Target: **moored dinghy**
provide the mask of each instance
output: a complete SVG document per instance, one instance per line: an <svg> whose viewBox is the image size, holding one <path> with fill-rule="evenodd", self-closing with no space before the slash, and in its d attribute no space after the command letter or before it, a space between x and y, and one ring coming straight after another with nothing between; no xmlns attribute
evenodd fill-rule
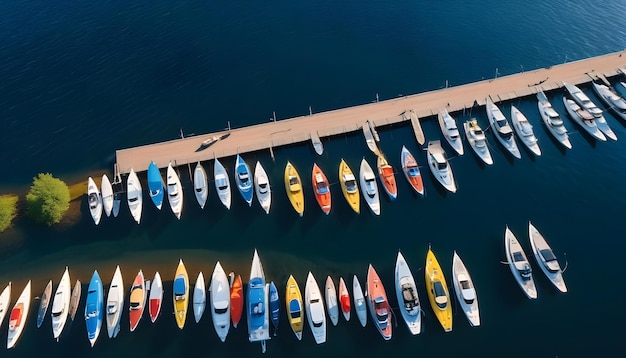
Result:
<svg viewBox="0 0 626 358"><path fill-rule="evenodd" d="M543 236L529 220L529 236L533 252L537 263L546 276L558 290L564 293L568 291L562 276L562 270L557 259L552 250Z"/></svg>
<svg viewBox="0 0 626 358"><path fill-rule="evenodd" d="M537 299L537 290L533 279L531 266L527 259L526 255L517 239L507 225L504 238L505 240L505 252L510 269L513 275L520 287L528 298L533 299Z"/></svg>
<svg viewBox="0 0 626 358"><path fill-rule="evenodd" d="M52 292L52 288L53 284L51 279L46 286L41 296L40 305L38 310L37 323L37 329L41 326L45 318L46 313L49 306L50 301ZM0 326L3 318L2 300L0 297Z"/></svg>
<svg viewBox="0 0 626 358"><path fill-rule="evenodd" d="M214 328L219 338L223 343L226 339L230 328L231 311L232 313L231 302L232 298L228 279L219 261L216 264L212 275L210 287L210 293L211 315Z"/></svg>
<svg viewBox="0 0 626 358"><path fill-rule="evenodd" d="M137 175L131 167L131 171L127 179L127 200L130 211L133 218L138 224L140 223L142 211L142 188L139 180Z"/></svg>
<svg viewBox="0 0 626 358"><path fill-rule="evenodd" d="M342 159L340 163L339 170L339 178L343 194L346 200L352 209L358 214L360 211L360 199L358 187L355 177L351 169L346 162Z"/></svg>
<svg viewBox="0 0 626 358"><path fill-rule="evenodd" d="M442 186L450 192L455 193L457 189L452 170L445 155L444 151L440 144L440 141L429 141L427 150L428 164L432 174Z"/></svg>
<svg viewBox="0 0 626 358"><path fill-rule="evenodd" d="M244 302L243 291L243 287L242 280L240 275L235 275L231 272L229 276L230 278L230 314L232 322L234 328L237 328L243 313L243 306Z"/></svg>
<svg viewBox="0 0 626 358"><path fill-rule="evenodd" d="M476 119L472 118L463 124L466 135L467 140L473 150L478 156L485 164L489 165L493 164L493 160L487 145L487 140L483 130L479 126Z"/></svg>
<svg viewBox="0 0 626 358"><path fill-rule="evenodd" d="M429 247L426 260L425 273L425 277L427 292L431 306L437 318L446 333L452 331L452 308L449 294L444 275L438 262L433 252Z"/></svg>
<svg viewBox="0 0 626 358"><path fill-rule="evenodd" d="M133 332L138 325L143 315L146 299L147 294L146 293L145 281L144 276L141 269L136 276L131 287L129 295L129 315L130 331Z"/></svg>
<svg viewBox="0 0 626 358"><path fill-rule="evenodd" d="M97 186L90 176L88 179L88 201L90 213L95 224L98 225L101 219L102 213L102 198L99 190Z"/></svg>
<svg viewBox="0 0 626 358"><path fill-rule="evenodd" d="M288 161L285 168L284 175L284 182L288 198L292 205L295 211L302 217L304 212L304 196L302 188L302 183L299 175L294 166Z"/></svg>
<svg viewBox="0 0 626 358"><path fill-rule="evenodd" d="M532 126L522 112L518 110L515 106L511 106L511 115L513 127L524 145L534 154L537 156L541 156L541 151L539 147L537 138L535 136L533 131Z"/></svg>
<svg viewBox="0 0 626 358"><path fill-rule="evenodd" d="M27 321L31 298L31 281L29 280L10 313L8 334L7 339L7 349L10 349L14 347L20 337L25 325Z"/></svg>
<svg viewBox="0 0 626 358"><path fill-rule="evenodd" d="M260 342L262 347L263 354L266 349L266 341L270 339L269 332L269 305L268 288L266 284L264 272L260 259L256 250L255 250L251 267L250 278L248 286L247 312L248 332L250 342Z"/></svg>
<svg viewBox="0 0 626 358"><path fill-rule="evenodd" d="M158 210L161 210L164 198L164 185L162 177L158 167L152 160L148 167L147 172L148 187L149 191L149 195L152 201Z"/></svg>
<svg viewBox="0 0 626 358"><path fill-rule="evenodd" d="M367 310L365 300L361 286L356 275L353 275L353 297L355 309L356 314L362 327L365 327L367 322Z"/></svg>
<svg viewBox="0 0 626 358"><path fill-rule="evenodd" d="M461 136L455 121L445 108L439 112L438 117L440 128L444 137L453 149L460 155L464 154L463 146Z"/></svg>
<svg viewBox="0 0 626 358"><path fill-rule="evenodd" d="M521 154L517 145L511 128L506 118L499 108L492 101L489 97L486 100L486 112L494 135L506 150L517 159L521 159Z"/></svg>
<svg viewBox="0 0 626 358"><path fill-rule="evenodd" d="M381 154L377 158L377 167L380 181L385 191L389 197L393 202L397 197L397 187L393 168L388 162L385 157Z"/></svg>
<svg viewBox="0 0 626 358"><path fill-rule="evenodd" d="M151 283L150 291L148 301L149 299L149 312L150 318L152 323L154 323L158 317L161 309L162 300L163 296L163 289L162 280L159 272L156 272L154 278Z"/></svg>
<svg viewBox="0 0 626 358"><path fill-rule="evenodd" d="M271 318L272 324L274 328L274 336L276 336L278 328L280 315L280 303L277 288L272 280L269 285L269 303L271 314Z"/></svg>
<svg viewBox="0 0 626 358"><path fill-rule="evenodd" d="M417 194L424 195L424 189L423 182L420 170L417 162L414 157L404 145L401 151L401 158L402 168L406 178L409 183L413 189Z"/></svg>
<svg viewBox="0 0 626 358"><path fill-rule="evenodd" d="M183 195L182 186L180 182L179 178L176 172L172 166L171 162L169 162L167 170L167 189L168 197L171 209L175 216L180 219L182 213L183 203Z"/></svg>
<svg viewBox="0 0 626 358"><path fill-rule="evenodd" d="M198 275L194 288L193 297L193 309L195 322L198 323L200 320L205 310L206 304L206 286L204 277L202 271Z"/></svg>
<svg viewBox="0 0 626 358"><path fill-rule="evenodd" d="M271 189L268 176L263 167L259 161L256 162L254 177L254 182L256 195L261 206L268 215L270 210L271 204Z"/></svg>
<svg viewBox="0 0 626 358"><path fill-rule="evenodd" d="M339 299L341 310L346 321L350 321L351 311L351 307L350 298L346 284L342 277L340 277L339 286Z"/></svg>
<svg viewBox="0 0 626 358"><path fill-rule="evenodd" d="M322 211L327 215L330 213L331 207L331 200L330 185L327 178L321 169L314 163L312 171L312 181L314 193L317 201Z"/></svg>
<svg viewBox="0 0 626 358"><path fill-rule="evenodd" d="M102 177L101 186L101 193L103 206L103 210L108 218L112 212L114 199L113 193L113 189L109 179L105 173Z"/></svg>
<svg viewBox="0 0 626 358"><path fill-rule="evenodd" d="M374 173L371 167L364 157L361 162L359 174L360 180L361 185L364 198L373 214L380 215L381 210L378 189Z"/></svg>
<svg viewBox="0 0 626 358"><path fill-rule="evenodd" d="M406 261L400 251L398 254L395 266L395 291L401 313L404 320L411 334L416 335L421 333L421 307L416 284L414 278Z"/></svg>
<svg viewBox="0 0 626 358"><path fill-rule="evenodd" d="M310 271L307 277L305 288L305 300L307 319L314 338L317 344L322 344L326 342L326 318L324 310L324 305L319 287L314 277Z"/></svg>
<svg viewBox="0 0 626 358"><path fill-rule="evenodd" d="M108 293L106 308L106 314L107 330L109 338L113 338L116 337L120 330L120 325L122 310L124 306L124 295L123 280L120 269L118 265L113 276Z"/></svg>
<svg viewBox="0 0 626 358"><path fill-rule="evenodd" d="M290 274L286 287L286 310L287 308L289 322L292 329L298 340L302 340L303 320L304 322L303 313L303 305L301 292L297 283L293 276Z"/></svg>
<svg viewBox="0 0 626 358"><path fill-rule="evenodd" d="M188 307L189 295L189 280L187 271L181 258L177 267L173 284L173 303L176 322L179 329L183 329L185 324Z"/></svg>
<svg viewBox="0 0 626 358"><path fill-rule="evenodd" d="M11 283L10 281L0 295L0 327L2 323L7 312L8 312L8 308L10 303L11 289ZM45 317L45 313L44 311L44 315Z"/></svg>
<svg viewBox="0 0 626 358"><path fill-rule="evenodd" d="M463 262L455 250L454 252L453 257L452 274L453 272L453 285L455 293L461 308L465 314L471 326L480 326L480 319L477 296L474 285L470 275Z"/></svg>
<svg viewBox="0 0 626 358"><path fill-rule="evenodd" d="M102 282L97 271L94 271L88 287L88 292L86 297L85 310L84 314L88 340L90 341L91 347L93 347L100 333L104 313L103 311L104 299Z"/></svg>
<svg viewBox="0 0 626 358"><path fill-rule="evenodd" d="M67 265L64 272L64 273L56 290L52 305L52 327L54 339L58 342L61 334L66 323L69 311L69 307L71 295L69 271Z"/></svg>
<svg viewBox="0 0 626 358"><path fill-rule="evenodd" d="M539 112L543 122L553 137L562 145L567 149L571 149L572 147L567 131L560 116L552 106L545 94L540 90L537 94Z"/></svg>
<svg viewBox="0 0 626 358"><path fill-rule="evenodd" d="M226 170L219 160L215 157L214 172L214 177L216 190L221 201L224 206L228 209L230 209L231 203L231 191L229 182L229 178L228 174Z"/></svg>
<svg viewBox="0 0 626 358"><path fill-rule="evenodd" d="M375 325L379 332L385 340L390 340L392 336L391 308L388 301L385 289L377 273L370 263L368 270L367 279L367 301L370 312Z"/></svg>
<svg viewBox="0 0 626 358"><path fill-rule="evenodd" d="M194 178L193 182L195 195L198 203L203 210L206 203L208 196L208 180L206 172L199 160L195 167L193 177Z"/></svg>
<svg viewBox="0 0 626 358"><path fill-rule="evenodd" d="M249 167L242 157L237 153L235 164L235 180L240 193L245 201L246 201L250 207L252 205L253 195L254 191L253 190L252 175Z"/></svg>
<svg viewBox="0 0 626 358"><path fill-rule="evenodd" d="M338 324L339 314L338 309L337 294L335 286L332 277L328 276L325 283L325 296L326 304L328 315L334 327Z"/></svg>

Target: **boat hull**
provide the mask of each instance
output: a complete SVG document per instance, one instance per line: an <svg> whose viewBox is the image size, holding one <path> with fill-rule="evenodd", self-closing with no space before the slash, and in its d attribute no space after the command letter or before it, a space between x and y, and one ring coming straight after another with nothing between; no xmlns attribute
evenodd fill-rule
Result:
<svg viewBox="0 0 626 358"><path fill-rule="evenodd" d="M248 286L247 305L246 304L247 311L248 337L250 342L260 342L264 344L266 340L270 340L269 331L269 286L265 281L265 277L262 265L260 259L256 250L255 250L251 267L250 278Z"/></svg>
<svg viewBox="0 0 626 358"><path fill-rule="evenodd" d="M206 307L206 286L204 277L201 271L198 275L194 288L192 302L193 300L193 310L195 322L198 323L202 317Z"/></svg>
<svg viewBox="0 0 626 358"><path fill-rule="evenodd" d="M52 292L52 288L53 284L51 279L46 286L41 296L40 304L38 312L37 321L37 329L41 326L45 318L47 310L49 306L50 301ZM0 311L6 312L6 309L1 309L7 307L2 305L2 295L0 295ZM0 313L0 326L2 323L3 317ZM8 285L7 288L11 288Z"/></svg>
<svg viewBox="0 0 626 358"><path fill-rule="evenodd" d="M156 272L151 284L149 296L149 313L152 324L155 322L159 315L161 310L163 295L163 289L162 280L159 272Z"/></svg>
<svg viewBox="0 0 626 358"><path fill-rule="evenodd" d="M307 320L316 343L318 344L322 344L326 342L326 318L324 310L324 305L319 287L314 277L311 272L309 272L307 278L305 289L305 300Z"/></svg>
<svg viewBox="0 0 626 358"><path fill-rule="evenodd" d="M405 177L415 192L420 195L424 195L424 189L422 177L421 172L417 163L415 159L405 146L403 146L401 152L401 159L402 167Z"/></svg>
<svg viewBox="0 0 626 358"><path fill-rule="evenodd" d="M231 191L228 174L226 170L219 160L216 157L214 167L214 180L217 193L220 200L224 206L229 210L231 206Z"/></svg>
<svg viewBox="0 0 626 358"><path fill-rule="evenodd" d="M149 195L152 201L158 210L161 210L164 197L164 186L162 177L158 167L154 162L151 162L148 167L147 173L148 187L149 191Z"/></svg>
<svg viewBox="0 0 626 358"><path fill-rule="evenodd" d="M206 172L204 168L199 161L198 161L194 169L193 179L194 190L195 196L199 206L203 209L205 205L208 198L208 180Z"/></svg>
<svg viewBox="0 0 626 358"><path fill-rule="evenodd" d="M103 313L104 298L102 281L97 271L94 271L88 287L88 293L85 302L85 312L84 314L88 340L93 348L99 336L102 324L104 312Z"/></svg>
<svg viewBox="0 0 626 358"><path fill-rule="evenodd" d="M514 137L512 133L508 139L503 138L498 129L499 127L497 123L499 120L504 122L506 126L502 128L508 127L510 132L510 127L508 124L508 122L499 108L494 104L490 98L486 98L486 109L487 115L489 119L490 126L494 135L504 148L514 157L521 160L521 153L517 145Z"/></svg>
<svg viewBox="0 0 626 358"><path fill-rule="evenodd" d="M378 331L385 340L390 340L392 336L391 308L388 301L385 289L377 273L370 263L368 270L367 281L367 303L370 311L371 317Z"/></svg>
<svg viewBox="0 0 626 358"><path fill-rule="evenodd" d="M101 187L101 191L104 214L105 213L108 218L110 216L113 208L114 197L113 193L113 189L110 181L106 174L102 175Z"/></svg>
<svg viewBox="0 0 626 358"><path fill-rule="evenodd" d="M551 248L543 236L530 221L529 224L529 236L531 245L536 262L544 274L559 291L565 293L567 292L567 287L562 276L562 270L552 252ZM555 264L555 269L551 270L541 252L546 249L550 255L551 253Z"/></svg>
<svg viewBox="0 0 626 358"><path fill-rule="evenodd" d="M166 179L167 187L168 201L169 201L171 210L178 220L180 218L182 213L183 205L183 195L182 186L179 178L176 172L169 162L167 170L167 181Z"/></svg>
<svg viewBox="0 0 626 358"><path fill-rule="evenodd" d="M345 198L351 208L358 214L360 211L360 199L358 187L356 180L352 171L346 162L342 158L339 168L339 179L342 191Z"/></svg>
<svg viewBox="0 0 626 358"><path fill-rule="evenodd" d="M480 317L478 305L478 301L474 285L470 275L462 260L454 250L452 270L453 280L453 287L458 301L461 308L465 314L471 326L475 327L480 325Z"/></svg>
<svg viewBox="0 0 626 358"><path fill-rule="evenodd" d="M124 295L123 280L119 266L117 266L110 285L107 298L105 315L106 313L107 331L109 338L112 338L116 337L120 329L121 314L124 306Z"/></svg>
<svg viewBox="0 0 626 358"><path fill-rule="evenodd" d="M286 285L286 289L285 300L289 323L292 330L298 340L302 340L302 334L304 317L303 316L303 303L300 289L294 277L291 274Z"/></svg>
<svg viewBox="0 0 626 358"><path fill-rule="evenodd" d="M434 254L429 248L426 259L425 274L425 279L429 301L432 309L445 332L449 332L452 331L452 310L449 293L443 272Z"/></svg>
<svg viewBox="0 0 626 358"><path fill-rule="evenodd" d="M511 231L507 225L505 233L505 252L510 269L516 281L526 296L530 299L537 299L537 292L529 262L519 242ZM522 268L528 271L527 277L523 277L516 265L516 264Z"/></svg>
<svg viewBox="0 0 626 358"><path fill-rule="evenodd" d="M252 174L248 165L239 154L237 156L235 163L235 181L237 185L239 191L242 197L246 203L250 206L252 205L253 195L254 193L252 179Z"/></svg>
<svg viewBox="0 0 626 358"><path fill-rule="evenodd" d="M292 206L298 215L302 217L305 209L304 204L304 194L302 188L302 182L300 177L294 166L289 162L286 163L284 174L284 182L287 196Z"/></svg>
<svg viewBox="0 0 626 358"><path fill-rule="evenodd" d="M12 309L9 319L9 326L7 338L7 349L13 348L19 339L22 333L28 318L28 314L30 310L31 292L31 281L29 280Z"/></svg>
<svg viewBox="0 0 626 358"><path fill-rule="evenodd" d="M229 282L224 270L218 260L215 266L211 279L210 296L211 312L211 316L214 328L219 339L223 342L226 340L230 328L231 308L231 295Z"/></svg>
<svg viewBox="0 0 626 358"><path fill-rule="evenodd" d="M269 213L271 205L271 187L269 181L268 175L259 161L257 160L254 175L254 180L255 192L260 205L267 215Z"/></svg>
<svg viewBox="0 0 626 358"><path fill-rule="evenodd" d="M355 309L356 314L359 321L364 328L367 323L367 311L366 304L363 292L360 284L356 275L353 275L353 298Z"/></svg>
<svg viewBox="0 0 626 358"><path fill-rule="evenodd" d="M175 318L178 328L183 330L185 323L187 314L189 299L189 280L187 271L181 258L180 260L175 274L173 294L173 302Z"/></svg>
<svg viewBox="0 0 626 358"><path fill-rule="evenodd" d="M395 266L395 290L399 309L404 320L411 334L416 335L421 333L421 306L416 284L414 278L406 261L402 254L399 251L398 254Z"/></svg>
<svg viewBox="0 0 626 358"><path fill-rule="evenodd" d="M65 271L56 290L52 305L52 326L54 339L58 341L66 323L69 312L69 308L71 296L69 269L66 267Z"/></svg>
<svg viewBox="0 0 626 358"><path fill-rule="evenodd" d="M244 301L242 280L240 275L235 276L231 272L230 303L230 312L233 327L237 327L239 323L243 313L243 307Z"/></svg>
<svg viewBox="0 0 626 358"><path fill-rule="evenodd" d="M315 197L318 204L323 212L327 215L330 213L332 203L331 198L330 186L329 182L327 178L321 169L314 163L312 171L312 184Z"/></svg>
<svg viewBox="0 0 626 358"><path fill-rule="evenodd" d="M144 276L142 271L140 270L136 276L131 287L129 298L129 317L130 331L133 332L137 327L143 315L147 294L146 293L145 281Z"/></svg>

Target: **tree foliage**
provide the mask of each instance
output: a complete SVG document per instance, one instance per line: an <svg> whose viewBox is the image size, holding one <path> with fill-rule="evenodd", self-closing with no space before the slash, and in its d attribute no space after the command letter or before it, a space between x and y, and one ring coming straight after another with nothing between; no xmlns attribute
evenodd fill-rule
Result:
<svg viewBox="0 0 626 358"><path fill-rule="evenodd" d="M27 215L37 222L50 226L61 221L62 217L69 208L70 196L69 189L66 183L48 173L39 173L38 176L33 178L33 183L29 191L26 196L26 202L27 206L26 211Z"/></svg>
<svg viewBox="0 0 626 358"><path fill-rule="evenodd" d="M12 221L16 217L17 213L17 208L18 196L14 195L2 195L0 198L0 232L2 232L11 226Z"/></svg>

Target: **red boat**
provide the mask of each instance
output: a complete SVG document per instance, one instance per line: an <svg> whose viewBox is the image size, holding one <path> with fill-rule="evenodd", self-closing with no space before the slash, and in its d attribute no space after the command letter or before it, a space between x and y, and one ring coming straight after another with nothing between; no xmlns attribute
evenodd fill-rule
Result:
<svg viewBox="0 0 626 358"><path fill-rule="evenodd" d="M392 336L391 313L391 308L388 302L387 295L381 280L371 264L369 266L367 278L367 300L371 315L375 325L385 340L390 340Z"/></svg>
<svg viewBox="0 0 626 358"><path fill-rule="evenodd" d="M416 193L424 196L424 188L421 173L417 162L413 156L404 145L401 152L401 160L403 171L407 180Z"/></svg>
<svg viewBox="0 0 626 358"><path fill-rule="evenodd" d="M350 314L351 308L350 297L346 286L344 281L342 277L340 277L339 286L339 297L341 309L345 319L348 321L350 320Z"/></svg>
<svg viewBox="0 0 626 358"><path fill-rule="evenodd" d="M312 172L312 182L315 196L318 203L323 212L328 215L331 209L331 196L329 183L327 178L320 168L315 163Z"/></svg>
<svg viewBox="0 0 626 358"><path fill-rule="evenodd" d="M383 156L384 155L380 154L377 159L377 166L380 180L386 192L392 201L397 198L397 189L396 182L394 174L394 169Z"/></svg>
<svg viewBox="0 0 626 358"><path fill-rule="evenodd" d="M235 328L236 328L241 318L243 311L243 305L244 301L243 294L243 287L242 280L240 274L235 277L234 273L230 273L230 278L231 286L230 291L231 309L230 307L231 319Z"/></svg>
<svg viewBox="0 0 626 358"><path fill-rule="evenodd" d="M134 331L138 324L142 316L144 309L146 298L146 294L145 283L144 279L143 272L140 270L133 282L130 293L130 306L129 310L130 326L130 332Z"/></svg>

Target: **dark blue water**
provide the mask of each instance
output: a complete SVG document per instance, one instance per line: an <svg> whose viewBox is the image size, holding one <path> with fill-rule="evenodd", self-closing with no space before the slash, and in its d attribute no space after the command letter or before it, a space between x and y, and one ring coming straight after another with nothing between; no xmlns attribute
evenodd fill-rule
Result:
<svg viewBox="0 0 626 358"><path fill-rule="evenodd" d="M268 343L268 354L275 356L362 355L397 354L511 356L614 356L625 348L621 340L626 312L619 303L626 291L620 286L623 225L626 126L607 111L606 118L620 140L597 144L567 120L573 149L564 153L541 124L534 97L499 104L507 116L511 105L517 106L533 123L543 154L535 160L523 149L522 160L511 160L488 132L495 165L483 167L464 142L466 155L450 160L460 190L454 194L444 193L424 167L426 198L416 198L400 174L398 201L382 200L382 216L373 218L364 206L359 216L348 208L336 183L338 164L343 157L356 172L361 157L375 163L359 132L323 140L326 154L318 158L308 144L276 148L274 162L266 151L243 156L251 164L260 159L273 183L272 213L265 215L256 202L250 209L234 191L232 209L227 213L212 190L206 209L200 210L194 201L187 167L179 167L186 194L182 220L176 220L165 205L160 213L147 200L141 226L134 224L124 204L119 219L105 219L95 228L83 201L78 225L46 229L19 219L15 228L3 234L0 284L14 281L14 301L28 278L34 280L33 293L40 294L49 278L58 281L67 264L73 277L86 283L96 268L107 286L118 263L128 284L140 267L151 278L156 269L171 282L179 256L186 261L193 281L200 270L208 277L218 258L227 271L236 270L247 280L253 249L258 248L268 278L277 282L281 296L288 276L292 273L303 287L309 269L321 283L327 275L348 277L357 273L363 285L368 262L376 267L393 303L393 267L397 250L401 249L415 275L425 311L423 335L413 338L400 321L391 342L384 342L370 323L364 330L354 321L328 328L328 343L315 346L307 324L302 343L295 340L283 317L279 336ZM0 157L3 193L23 190L38 172L48 171L68 181L111 171L115 149L178 138L181 129L188 135L220 130L229 122L235 127L268 121L274 111L279 119L333 109L415 93L493 77L623 50L626 45L626 4L617 0L590 4L580 1L524 2L478 1L473 3L412 1L273 1L174 1L55 1L0 2L0 124ZM175 328L168 284L163 314L154 326L145 317L136 331L129 333L125 314L120 335L111 341L102 333L94 349L90 349L81 315L56 344L52 340L49 317L37 331L34 306L23 336L11 356L68 355L183 356L200 350L207 355L240 356L259 355L260 346L248 344L244 323L230 333L225 345L218 341L208 315L196 326L190 316L183 332ZM427 304L422 268L430 243L450 282L452 251L458 251L476 282L483 326L471 329L460 311L455 315L453 333L444 334ZM503 232L507 223L530 255L526 224L531 219L568 268L564 276L570 293L558 295L533 262L540 299L531 303L520 291L503 261ZM397 169L403 144L425 165L425 156L407 125L379 128L382 150ZM299 219L285 197L281 174L288 159L296 166L304 180L307 210ZM333 208L330 216L322 215L311 194L310 171L315 160L332 182ZM455 115L459 122L474 116L484 128L488 125L483 107ZM439 139L440 132L434 119L423 123L427 140ZM560 90L547 94L564 117ZM235 158L224 158L223 164L231 171ZM600 104L588 86L581 88ZM204 163L210 174L214 164Z"/></svg>

